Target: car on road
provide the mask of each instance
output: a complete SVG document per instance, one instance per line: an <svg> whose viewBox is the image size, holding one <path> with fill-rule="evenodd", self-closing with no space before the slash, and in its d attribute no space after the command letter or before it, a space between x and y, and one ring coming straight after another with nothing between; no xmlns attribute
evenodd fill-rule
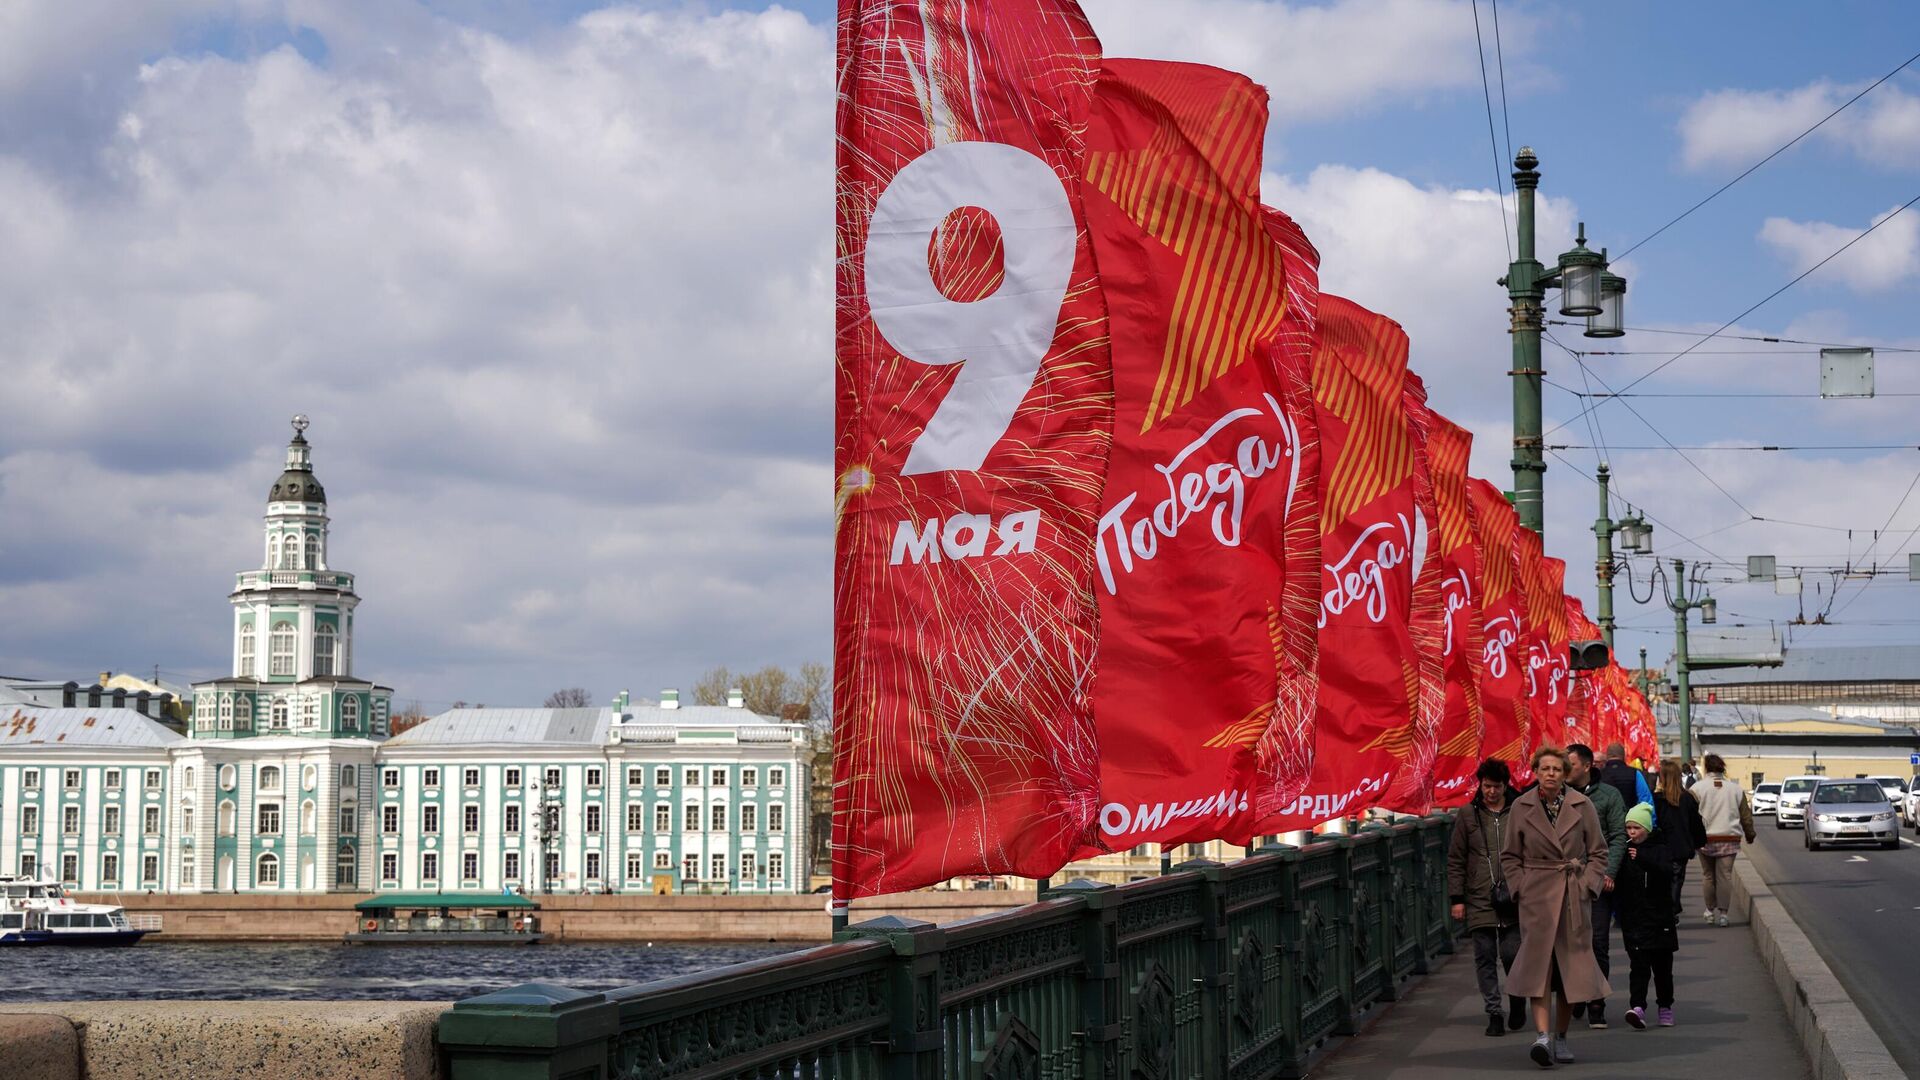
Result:
<svg viewBox="0 0 1920 1080"><path fill-rule="evenodd" d="M1897 776L1874 776L1869 778L1880 785L1894 807L1898 810L1902 809L1907 792L1908 784L1905 779Z"/></svg>
<svg viewBox="0 0 1920 1080"><path fill-rule="evenodd" d="M1827 779L1816 784L1804 809L1805 825L1804 843L1808 851L1818 850L1827 843L1874 843L1889 850L1900 847L1899 826L1891 801L1882 787L1874 779L1837 780Z"/></svg>
<svg viewBox="0 0 1920 1080"><path fill-rule="evenodd" d="M1775 814L1780 798L1782 785L1778 783L1761 783L1755 787L1751 800L1751 812L1756 815L1767 816Z"/></svg>
<svg viewBox="0 0 1920 1080"><path fill-rule="evenodd" d="M1804 826L1807 802L1814 788L1823 778L1817 775L1802 775L1788 778L1783 782L1775 816L1777 828L1784 829L1790 826Z"/></svg>
<svg viewBox="0 0 1920 1080"><path fill-rule="evenodd" d="M1908 785L1908 793L1904 802L1904 812L1908 824L1914 827L1916 832L1920 832L1920 776L1916 776Z"/></svg>

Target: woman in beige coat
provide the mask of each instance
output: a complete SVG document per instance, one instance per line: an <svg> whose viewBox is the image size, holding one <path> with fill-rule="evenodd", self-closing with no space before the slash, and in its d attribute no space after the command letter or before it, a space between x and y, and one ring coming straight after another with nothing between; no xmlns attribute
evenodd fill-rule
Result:
<svg viewBox="0 0 1920 1080"><path fill-rule="evenodd" d="M1575 1060L1567 1044L1572 1002L1597 1000L1607 996L1608 986L1594 959L1590 902L1601 894L1606 874L1608 844L1595 808L1585 796L1566 786L1566 753L1557 747L1543 746L1532 755L1536 786L1516 800L1500 858L1503 875L1518 903L1522 942L1508 979L1510 993L1530 997L1537 1034L1530 1055L1542 1068ZM1552 1029L1549 1025L1549 994L1558 995Z"/></svg>

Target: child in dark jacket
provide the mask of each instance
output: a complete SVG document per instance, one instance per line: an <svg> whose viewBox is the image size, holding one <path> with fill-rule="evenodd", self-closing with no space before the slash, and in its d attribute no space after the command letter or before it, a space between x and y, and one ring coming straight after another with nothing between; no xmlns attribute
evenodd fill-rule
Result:
<svg viewBox="0 0 1920 1080"><path fill-rule="evenodd" d="M1635 1029L1646 1029L1647 986L1650 978L1655 985L1659 1027L1674 1026L1673 958L1678 946L1677 917L1672 903L1673 855L1668 845L1651 840L1654 807L1640 802L1626 814L1628 846L1615 887L1624 942L1630 959L1630 1008L1624 1018Z"/></svg>

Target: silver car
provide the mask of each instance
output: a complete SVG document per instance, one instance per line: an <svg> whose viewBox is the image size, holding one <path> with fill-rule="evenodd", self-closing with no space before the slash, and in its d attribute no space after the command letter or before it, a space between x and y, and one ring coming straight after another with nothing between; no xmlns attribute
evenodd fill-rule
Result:
<svg viewBox="0 0 1920 1080"><path fill-rule="evenodd" d="M1871 779L1857 780L1822 780L1814 788L1806 808L1805 845L1810 852L1830 843L1875 843L1886 849L1897 849L1900 844L1898 824L1892 805L1881 786Z"/></svg>

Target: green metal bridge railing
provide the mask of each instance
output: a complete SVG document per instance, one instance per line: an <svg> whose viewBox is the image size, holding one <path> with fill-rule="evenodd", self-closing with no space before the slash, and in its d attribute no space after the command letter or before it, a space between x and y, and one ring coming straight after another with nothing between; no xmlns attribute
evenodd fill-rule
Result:
<svg viewBox="0 0 1920 1080"><path fill-rule="evenodd" d="M1235 863L1189 862L1164 876L1116 887L1076 881L1051 890L1035 905L941 926L888 916L852 926L828 946L600 994L532 983L458 1002L439 1020L439 1040L454 1080L1216 1080L1302 1076L1309 1057L1335 1035L1354 1033L1363 1014L1452 948L1444 863L1451 817L1434 816L1293 847L1273 844Z"/></svg>

